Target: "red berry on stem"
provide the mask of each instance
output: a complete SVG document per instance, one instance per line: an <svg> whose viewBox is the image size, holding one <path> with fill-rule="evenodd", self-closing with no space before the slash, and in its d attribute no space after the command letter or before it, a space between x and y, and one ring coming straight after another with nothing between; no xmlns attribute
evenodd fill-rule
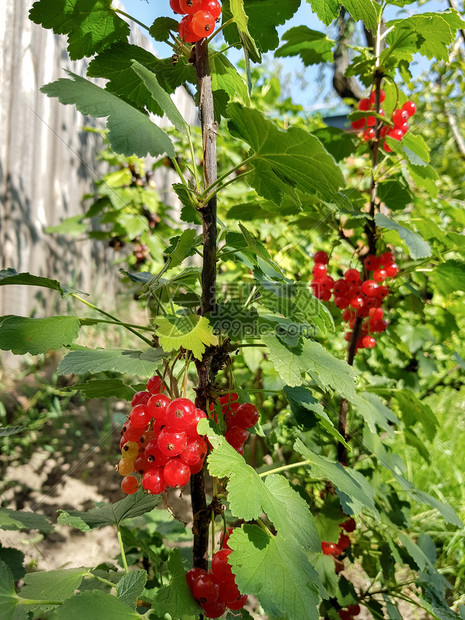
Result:
<svg viewBox="0 0 465 620"><path fill-rule="evenodd" d="M181 9L180 4L180 0L170 0L169 2L170 6L174 13L180 14L184 14L184 11Z"/></svg>
<svg viewBox="0 0 465 620"><path fill-rule="evenodd" d="M341 550L335 543L325 542L324 541L320 544L322 545L322 550L323 554L328 555L339 555L341 554Z"/></svg>
<svg viewBox="0 0 465 620"><path fill-rule="evenodd" d="M204 460L207 453L207 444L204 439L199 437L199 438L192 439L188 442L186 447L184 451L180 455L180 459L190 467L196 465Z"/></svg>
<svg viewBox="0 0 465 620"><path fill-rule="evenodd" d="M144 431L144 427L134 427L128 420L123 427L123 435L128 442L138 442L140 438Z"/></svg>
<svg viewBox="0 0 465 620"><path fill-rule="evenodd" d="M236 426L229 429L225 432L225 438L230 445L236 449L237 449L243 446L249 435L246 429L238 426Z"/></svg>
<svg viewBox="0 0 465 620"><path fill-rule="evenodd" d="M161 378L156 375L153 375L147 382L146 386L148 391L152 393L153 394L160 392L164 390L163 382Z"/></svg>
<svg viewBox="0 0 465 620"><path fill-rule="evenodd" d="M206 413L200 409L197 408L191 421L189 425L186 427L185 432L191 437L198 437L197 426L200 419L207 418Z"/></svg>
<svg viewBox="0 0 465 620"><path fill-rule="evenodd" d="M146 459L150 466L155 466L162 467L170 460L171 456L163 453L159 450L157 439L150 441L147 445L144 451L144 455Z"/></svg>
<svg viewBox="0 0 465 620"><path fill-rule="evenodd" d="M227 394L218 398L218 401L223 405L231 403L238 401L238 394L233 392L231 392Z"/></svg>
<svg viewBox="0 0 465 620"><path fill-rule="evenodd" d="M366 348L370 349L375 347L376 345L376 341L374 337L368 335L363 337L362 342L363 347Z"/></svg>
<svg viewBox="0 0 465 620"><path fill-rule="evenodd" d="M208 574L209 573L205 570L197 567L195 567L191 569L186 573L186 580L190 589L192 590L193 585L200 577Z"/></svg>
<svg viewBox="0 0 465 620"><path fill-rule="evenodd" d="M372 318L369 323L369 327L371 332L374 333L381 333L385 331L388 325L386 321L382 319L373 320Z"/></svg>
<svg viewBox="0 0 465 620"><path fill-rule="evenodd" d="M259 419L259 413L257 407L251 403L243 403L238 409L234 417L235 422L234 426L238 426L246 429L251 428L256 425Z"/></svg>
<svg viewBox="0 0 465 620"><path fill-rule="evenodd" d="M212 15L215 20L218 20L221 15L222 9L220 3L216 0L202 0L202 7L201 5L202 10L208 11Z"/></svg>
<svg viewBox="0 0 465 620"><path fill-rule="evenodd" d="M179 455L180 453L184 451L187 445L187 434L183 431L172 431L165 428L161 432L158 438L157 443L159 449L164 454L171 457Z"/></svg>
<svg viewBox="0 0 465 620"><path fill-rule="evenodd" d="M399 270L397 264L393 263L385 268L385 270L388 278L389 277L395 277L398 273Z"/></svg>
<svg viewBox="0 0 465 620"><path fill-rule="evenodd" d="M148 401L151 396L150 392L146 391L138 391L140 392L136 392L132 398L131 403L133 407L139 404L144 404Z"/></svg>
<svg viewBox="0 0 465 620"><path fill-rule="evenodd" d="M394 124L395 127L397 128L407 122L409 117L408 113L404 110L402 109L397 109L393 112L392 116L392 120Z"/></svg>
<svg viewBox="0 0 465 620"><path fill-rule="evenodd" d="M202 470L204 465L204 461L199 461L199 463L198 464L189 466L191 472L191 476L192 475L199 473Z"/></svg>
<svg viewBox="0 0 465 620"><path fill-rule="evenodd" d="M341 533L341 534L338 541L337 546L343 551L349 547L351 543L350 538L346 535Z"/></svg>
<svg viewBox="0 0 465 620"><path fill-rule="evenodd" d="M129 476L124 477L121 483L121 488L125 494L133 494L137 492L139 485L138 479L133 476L129 475Z"/></svg>
<svg viewBox="0 0 465 620"><path fill-rule="evenodd" d="M372 319L382 319L384 314L384 312L382 308L378 307L374 307L370 309L370 313L369 314Z"/></svg>
<svg viewBox="0 0 465 620"><path fill-rule="evenodd" d="M145 429L145 428L150 420L150 414L147 412L146 405L140 404L135 406L130 414L130 421L131 427L135 428L139 428Z"/></svg>
<svg viewBox="0 0 465 620"><path fill-rule="evenodd" d="M202 37L205 37L214 32L216 19L207 11L199 10L194 14L192 18L191 27L194 33Z"/></svg>
<svg viewBox="0 0 465 620"><path fill-rule="evenodd" d="M348 293L349 287L349 286L346 280L341 278L335 281L333 289L334 289L334 294L338 296L344 296Z"/></svg>
<svg viewBox="0 0 465 620"><path fill-rule="evenodd" d="M179 0L180 8L184 14L192 15L201 9L202 5L202 0Z"/></svg>
<svg viewBox="0 0 465 620"><path fill-rule="evenodd" d="M391 138L397 141L399 141L402 139L403 135L403 131L397 128L393 128L392 130L391 128L387 135Z"/></svg>
<svg viewBox="0 0 465 620"><path fill-rule="evenodd" d="M395 263L395 259L394 255L390 252L385 252L378 258L380 258L380 262L383 267L386 268L386 267L391 265L391 264Z"/></svg>
<svg viewBox="0 0 465 620"><path fill-rule="evenodd" d="M314 254L313 259L315 263L320 263L325 265L328 264L329 258L327 253L323 251L319 251Z"/></svg>
<svg viewBox="0 0 465 620"><path fill-rule="evenodd" d="M183 41L190 43L194 43L198 41L202 38L194 33L191 28L192 15L185 15L179 24L178 31L180 36Z"/></svg>
<svg viewBox="0 0 465 620"><path fill-rule="evenodd" d="M321 263L316 263L313 268L312 272L316 279L317 278L321 278L325 276L327 272L327 268L325 264Z"/></svg>
<svg viewBox="0 0 465 620"><path fill-rule="evenodd" d="M373 280L378 283L382 282L386 279L387 275L386 270L384 269L378 269L373 272Z"/></svg>
<svg viewBox="0 0 465 620"><path fill-rule="evenodd" d="M370 254L368 255L367 255L364 261L364 265L365 267L368 271L372 271L378 268L380 263L380 260L376 255Z"/></svg>
<svg viewBox="0 0 465 620"><path fill-rule="evenodd" d="M352 620L352 614L347 610L340 610L338 613L340 620Z"/></svg>
<svg viewBox="0 0 465 620"><path fill-rule="evenodd" d="M141 453L135 460L134 463L134 471L140 474L141 475L148 469L150 464L149 463L146 458L145 453Z"/></svg>
<svg viewBox="0 0 465 620"><path fill-rule="evenodd" d="M409 117L411 117L415 114L416 110L416 105L413 101L408 101L402 105L402 110L406 111Z"/></svg>
<svg viewBox="0 0 465 620"><path fill-rule="evenodd" d="M376 101L376 91L372 91L370 94L370 103L374 105ZM384 102L385 98L385 92L382 88L380 91L380 101L381 103Z"/></svg>
<svg viewBox="0 0 465 620"><path fill-rule="evenodd" d="M184 398L178 398L174 400L167 406L165 416L165 423L168 428L175 430L183 430L191 423L194 418L196 408L193 402Z"/></svg>
<svg viewBox="0 0 465 620"><path fill-rule="evenodd" d="M191 475L191 471L188 465L187 465L178 458L172 458L165 466L163 470L164 479L167 485L171 487L182 487L186 485L189 480Z"/></svg>
<svg viewBox="0 0 465 620"><path fill-rule="evenodd" d="M167 407L171 401L167 395L157 393L152 396L149 400L146 405L146 409L151 417L160 420L165 414Z"/></svg>
<svg viewBox="0 0 465 620"><path fill-rule="evenodd" d="M364 141L370 141L375 139L376 135L376 134L375 130L371 127L365 130L362 137Z"/></svg>
<svg viewBox="0 0 465 620"><path fill-rule="evenodd" d="M346 531L346 532L350 533L354 531L356 527L356 523L354 519L352 518L347 519L347 520L340 524L340 527Z"/></svg>
<svg viewBox="0 0 465 620"><path fill-rule="evenodd" d="M201 603L211 602L212 603L217 601L219 596L219 585L217 580L214 575L208 573L199 575L197 579L193 582L191 590L193 597Z"/></svg>
<svg viewBox="0 0 465 620"><path fill-rule="evenodd" d="M356 297L355 297L350 300L350 306L353 308L358 310L359 309L363 307L364 303L364 301L362 297L360 296Z"/></svg>
<svg viewBox="0 0 465 620"><path fill-rule="evenodd" d="M348 307L350 301L349 297L341 296L339 296L334 298L334 302L337 307L341 309L344 309Z"/></svg>
<svg viewBox="0 0 465 620"><path fill-rule="evenodd" d="M243 608L247 602L248 596L244 594L234 601L230 601L227 603L227 607L231 610L239 610Z"/></svg>
<svg viewBox="0 0 465 620"><path fill-rule="evenodd" d="M371 106L370 101L368 98L363 98L359 100L358 105L358 109L361 111L366 111L370 110Z"/></svg>
<svg viewBox="0 0 465 620"><path fill-rule="evenodd" d="M360 614L361 612L361 608L359 604L353 604L355 605L350 605L348 608L348 612L352 614L352 616L356 616Z"/></svg>
<svg viewBox="0 0 465 620"><path fill-rule="evenodd" d="M358 282L359 281L361 277L359 271L355 269L349 269L345 272L344 276L347 282L352 283Z"/></svg>
<svg viewBox="0 0 465 620"><path fill-rule="evenodd" d="M160 493L166 489L166 483L164 477L164 471L162 467L159 467L150 469L143 474L142 483L143 488L150 493L155 495Z"/></svg>
<svg viewBox="0 0 465 620"><path fill-rule="evenodd" d="M379 288L379 284L376 281L372 280L367 280L363 282L362 287L362 291L366 296L371 297L376 295L377 293L377 289Z"/></svg>
<svg viewBox="0 0 465 620"><path fill-rule="evenodd" d="M222 616L226 609L225 603L218 601L212 603L208 602L209 603L201 603L201 606L204 611L205 616L209 618L218 618Z"/></svg>
<svg viewBox="0 0 465 620"><path fill-rule="evenodd" d="M230 581L234 581L234 575L231 567L227 560L228 556L232 553L231 549L227 548L228 549L222 549L214 554L212 558L211 565L211 570L219 582Z"/></svg>
<svg viewBox="0 0 465 620"><path fill-rule="evenodd" d="M223 581L219 582L219 600L225 602L228 607L230 602L234 602L241 596L241 594L234 580L232 581Z"/></svg>
<svg viewBox="0 0 465 620"><path fill-rule="evenodd" d="M364 118L362 118L355 121L351 121L351 127L356 130L359 130L365 127L366 123L366 119Z"/></svg>

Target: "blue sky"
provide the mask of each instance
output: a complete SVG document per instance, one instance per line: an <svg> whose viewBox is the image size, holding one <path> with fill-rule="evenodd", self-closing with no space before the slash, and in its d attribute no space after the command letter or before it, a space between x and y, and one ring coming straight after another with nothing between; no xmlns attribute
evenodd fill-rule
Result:
<svg viewBox="0 0 465 620"><path fill-rule="evenodd" d="M284 74L289 74L289 82L287 87L295 103L301 104L305 109L312 109L320 107L326 107L328 103L336 104L340 103L340 98L331 94L331 73L328 69L322 73L320 67L316 66L305 68L298 57L279 58ZM176 18L169 6L169 0L123 0L127 12L149 26L150 26L157 17L169 15ZM289 28L300 25L305 25L312 29L327 32L331 39L335 35L323 25L312 12L309 4L303 1L301 6L292 19L278 29L280 38ZM401 9L394 6L390 7L387 15L389 19L427 11L446 10L448 6L446 1L430 0L419 8L416 3ZM426 59L419 57L412 68L414 76L427 69L428 63ZM161 56L167 56L172 54L171 47L156 42L156 49ZM232 63L241 58L241 54L233 50L230 58ZM303 75L306 84L302 89L302 83L298 75ZM272 63L272 54L268 54L268 59Z"/></svg>

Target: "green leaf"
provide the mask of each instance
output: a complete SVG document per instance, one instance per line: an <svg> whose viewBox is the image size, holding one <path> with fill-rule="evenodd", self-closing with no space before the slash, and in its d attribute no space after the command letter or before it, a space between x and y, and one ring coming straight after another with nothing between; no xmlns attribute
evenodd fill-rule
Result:
<svg viewBox="0 0 465 620"><path fill-rule="evenodd" d="M313 476L326 479L333 483L342 505L343 511L348 514L357 514L365 507L375 510L373 498L374 492L370 485L362 475L351 468L345 467L338 462L331 461L325 457L316 454L306 447L300 439L295 442L294 449L310 462L308 466Z"/></svg>
<svg viewBox="0 0 465 620"><path fill-rule="evenodd" d="M101 503L96 507L87 511L60 511L57 522L61 524L76 527L82 531L87 531L109 525L117 526L126 519L140 516L150 511L158 505L161 498L157 496L146 494L140 489L136 494L130 495L115 503Z"/></svg>
<svg viewBox="0 0 465 620"><path fill-rule="evenodd" d="M297 198L294 191L299 190L305 193L316 194L325 199L336 199L338 188L344 185L343 176L333 157L326 151L318 139L302 129L293 127L284 132L257 110L248 108L232 102L228 107L229 126L233 135L246 141L253 150L253 160L254 174L248 177L250 183L259 194L279 205L290 191Z"/></svg>
<svg viewBox="0 0 465 620"><path fill-rule="evenodd" d="M74 384L67 389L77 390L84 396L89 399L96 398L105 398L114 397L130 401L134 395L134 390L120 380L116 379L106 379L101 380L94 380L83 383Z"/></svg>
<svg viewBox="0 0 465 620"><path fill-rule="evenodd" d="M390 210L402 210L413 201L413 197L406 183L399 180L388 180L378 184L378 196L381 201L385 203Z"/></svg>
<svg viewBox="0 0 465 620"><path fill-rule="evenodd" d="M163 587L158 590L153 601L153 608L162 616L168 612L172 618L183 620L190 620L198 617L201 610L192 595L188 586L180 552L178 549L174 549L170 554L168 561L168 567L171 577L171 581L169 585Z"/></svg>
<svg viewBox="0 0 465 620"><path fill-rule="evenodd" d="M435 170L431 165L423 166L417 166L409 162L408 165L408 169L413 182L419 187L425 189L434 199L438 194L438 187L437 182L439 178Z"/></svg>
<svg viewBox="0 0 465 620"><path fill-rule="evenodd" d="M169 17L160 17L155 20L150 28L149 32L152 37L157 41L164 42L168 42L170 39L170 31L177 33L179 25L177 21Z"/></svg>
<svg viewBox="0 0 465 620"><path fill-rule="evenodd" d="M349 12L355 21L362 20L367 29L371 29L375 33L378 22L378 15L381 9L377 2L372 0L344 0L344 6Z"/></svg>
<svg viewBox="0 0 465 620"><path fill-rule="evenodd" d="M465 263L461 261L452 259L440 264L433 272L431 276L435 288L444 296L448 296L458 291L465 291Z"/></svg>
<svg viewBox="0 0 465 620"><path fill-rule="evenodd" d="M355 397L355 376L353 368L344 361L336 358L315 341L307 340L301 346L292 349L282 344L278 338L270 333L262 338L270 350L269 358L278 373L286 384L292 387L303 384L303 374L307 372L317 384L325 389L331 388L341 395L350 400Z"/></svg>
<svg viewBox="0 0 465 620"><path fill-rule="evenodd" d="M160 86L154 73L135 60L132 62L132 68L136 74L140 77L154 100L159 105L163 112L172 123L177 130L183 133L186 133L186 123L180 112L178 110L168 93Z"/></svg>
<svg viewBox="0 0 465 620"><path fill-rule="evenodd" d="M218 345L218 338L214 334L211 326L207 318L194 314L187 314L179 316L165 316L161 318L156 318L157 328L154 332L159 336L161 345L165 351L179 350L181 347L192 352L193 356L197 359L201 359L206 347Z"/></svg>
<svg viewBox="0 0 465 620"><path fill-rule="evenodd" d="M40 607L47 609L53 607L53 605L40 603L37 601L62 601L74 595L74 591L79 588L84 575L88 573L88 569L84 568L71 568L69 569L61 569L44 572L42 571L27 573L24 578L24 585L20 592L21 599L29 600L33 600L36 604L25 604L27 609L33 609Z"/></svg>
<svg viewBox="0 0 465 620"><path fill-rule="evenodd" d="M4 562L8 567L12 574L15 581L18 581L24 577L25 571L23 564L25 557L23 552L16 548L2 547L0 544L0 562ZM4 617L1 614L1 601L0 604L0 617ZM1 600L1 587L0 589L0 602ZM1 575L1 568L0 573Z"/></svg>
<svg viewBox="0 0 465 620"><path fill-rule="evenodd" d="M58 291L62 297L69 292L70 289L61 285L58 281L44 277L39 276L35 276L26 272L22 273L19 273L10 268L5 270L0 270L0 286L7 285L22 285L43 287Z"/></svg>
<svg viewBox="0 0 465 620"><path fill-rule="evenodd" d="M285 386L284 391L291 407L292 412L296 421L303 429L307 430L315 426L315 414L321 426L332 436L338 441L343 444L350 450L350 447L340 433L338 432L333 423L324 410L323 406L313 397L311 390L303 386L299 386L295 387Z"/></svg>
<svg viewBox="0 0 465 620"><path fill-rule="evenodd" d="M281 0L244 0L245 10L249 19L248 24L250 33L261 52L265 52L275 49L279 44L279 37L277 26L283 25L293 16L300 6L300 0L287 0L284 2Z"/></svg>
<svg viewBox="0 0 465 620"><path fill-rule="evenodd" d="M15 354L21 354L30 353L34 355L46 352L50 350L56 350L69 345L77 338L80 327L80 320L76 317L60 316L44 318L31 318L15 316L4 319L0 325L0 350L10 350Z"/></svg>
<svg viewBox="0 0 465 620"><path fill-rule="evenodd" d="M137 375L141 377L149 377L153 375L156 369L160 364L165 356L165 352L160 348L146 351L90 349L84 348L69 353L58 365L58 373L62 375L71 374L82 375L89 373L94 374L107 371Z"/></svg>
<svg viewBox="0 0 465 620"><path fill-rule="evenodd" d="M267 475L264 482L252 467L246 464L244 459L224 438L209 431L208 437L214 448L208 457L209 472L214 476L230 478L227 484L229 506L233 516L249 521L258 518L264 511L273 523L277 530L295 539L301 547L315 551L321 550L320 540L318 534L315 521L306 502L290 485L285 477L274 474ZM248 493L243 493L246 488Z"/></svg>
<svg viewBox="0 0 465 620"><path fill-rule="evenodd" d="M91 56L109 46L116 41L127 38L130 32L129 25L119 17L112 6L112 0L40 0L33 4L28 17L35 23L39 24L48 29L52 29L55 34L68 34L68 51L71 59L75 60L87 56Z"/></svg>
<svg viewBox="0 0 465 620"><path fill-rule="evenodd" d="M82 221L83 219L83 215L79 214L78 215L72 216L65 219L59 224L54 226L49 226L44 229L47 234L62 234L79 235L85 232L88 228L88 224Z"/></svg>
<svg viewBox="0 0 465 620"><path fill-rule="evenodd" d="M324 62L333 62L333 54L332 50L334 42L326 37L324 33L310 29L306 26L298 26L292 28L283 35L283 39L287 42L275 51L275 57L282 57L295 56L299 55L304 65L307 66Z"/></svg>
<svg viewBox="0 0 465 620"><path fill-rule="evenodd" d="M261 63L261 55L254 40L249 31L248 24L249 19L244 9L244 0L229 0L229 11L237 27L238 33L247 58L249 58L254 62ZM228 19L227 12L225 12L225 8L223 5L223 20Z"/></svg>
<svg viewBox="0 0 465 620"><path fill-rule="evenodd" d="M240 528L235 528L228 542L233 551L228 559L236 576L236 582L241 592L252 594L258 598L268 617L279 618L288 618L294 620L315 620L319 619L318 605L320 600L319 593L319 577L300 546L296 541L281 534L275 537L270 536L256 525L244 525Z"/></svg>
<svg viewBox="0 0 465 620"><path fill-rule="evenodd" d="M242 77L238 72L235 66L228 60L224 54L216 52L210 54L209 60L212 77L212 87L213 91L222 90L226 92L231 101L238 100L246 105L250 105L250 100L247 85Z"/></svg>
<svg viewBox="0 0 465 620"><path fill-rule="evenodd" d="M306 0L311 5L312 9L317 15L320 20L327 26L331 24L338 15L339 14L340 4L339 0Z"/></svg>
<svg viewBox="0 0 465 620"><path fill-rule="evenodd" d="M22 511L16 511L6 508L0 508L0 528L6 530L38 530L45 533L49 533L53 531L53 525L46 516L39 513L35 513Z"/></svg>
<svg viewBox="0 0 465 620"><path fill-rule="evenodd" d="M437 431L439 424L438 420L427 402L420 400L410 389L404 389L400 390L394 390L390 393L397 403L402 414L402 418L407 426L413 425L416 421L420 422L429 441L433 441Z"/></svg>
<svg viewBox="0 0 465 620"><path fill-rule="evenodd" d="M57 620L80 620L94 618L98 618L98 620L140 620L141 616L134 610L113 596L100 591L88 591L80 593L66 600L56 613Z"/></svg>
<svg viewBox="0 0 465 620"><path fill-rule="evenodd" d="M419 166L425 166L430 160L430 155L429 157L430 150L422 136L413 134L409 131L403 138L401 142L402 149L412 164Z"/></svg>
<svg viewBox="0 0 465 620"><path fill-rule="evenodd" d="M135 608L138 600L144 589L147 579L147 572L141 569L139 570L131 570L120 579L116 587L116 594L119 600L125 603L130 607Z"/></svg>
<svg viewBox="0 0 465 620"><path fill-rule="evenodd" d="M376 432L376 425L390 434L394 434L393 424L399 424L400 422L396 415L385 405L377 395L369 392L361 392L356 398L351 401L355 412L363 417L372 432Z"/></svg>
<svg viewBox="0 0 465 620"><path fill-rule="evenodd" d="M18 599L16 594L14 580L13 576L7 565L2 561L0 559L0 617L4 620L11 620L15 609L18 603Z"/></svg>
<svg viewBox="0 0 465 620"><path fill-rule="evenodd" d="M146 115L119 98L89 81L75 74L68 72L73 79L62 78L41 88L41 91L50 97L57 97L62 104L74 104L82 114L97 117L107 117L108 139L114 151L129 156L135 155L142 157L149 155L158 156L166 153L170 157L175 157L175 150L169 137Z"/></svg>
<svg viewBox="0 0 465 620"><path fill-rule="evenodd" d="M354 136L343 130L333 127L328 126L316 129L311 133L322 142L326 149L335 159L338 162L346 158L354 152Z"/></svg>
<svg viewBox="0 0 465 620"><path fill-rule="evenodd" d="M6 437L12 435L18 434L19 433L23 430L23 426L17 425L19 426L8 426L6 427L0 426L0 437Z"/></svg>
<svg viewBox="0 0 465 620"><path fill-rule="evenodd" d="M417 234L393 220L380 213L375 216L375 223L382 228L396 231L409 249L410 256L414 259L424 258L430 256L431 256L431 246Z"/></svg>
<svg viewBox="0 0 465 620"><path fill-rule="evenodd" d="M165 251L168 256L169 268L173 268L179 266L186 258L195 254L196 247L200 245L202 241L202 237L198 235L196 229L186 229L180 236L174 237L170 241L171 244Z"/></svg>

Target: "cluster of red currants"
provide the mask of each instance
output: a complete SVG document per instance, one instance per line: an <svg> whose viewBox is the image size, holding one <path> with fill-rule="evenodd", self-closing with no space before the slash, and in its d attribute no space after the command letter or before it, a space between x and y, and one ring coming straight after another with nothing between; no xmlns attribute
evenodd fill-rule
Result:
<svg viewBox="0 0 465 620"><path fill-rule="evenodd" d="M210 571L198 568L191 568L186 575L186 579L193 596L199 603L208 618L219 618L228 608L234 611L242 609L247 601L247 594L242 595L235 582L235 576L230 565L227 560L231 552L227 542L230 535L225 535L220 550L214 554L212 558Z"/></svg>
<svg viewBox="0 0 465 620"><path fill-rule="evenodd" d="M179 25L179 34L182 40L189 43L194 43L214 32L216 22L220 17L222 10L218 0L170 0L170 6L175 13L180 14L184 16Z"/></svg>
<svg viewBox="0 0 465 620"><path fill-rule="evenodd" d="M228 443L238 451L242 456L244 453L244 445L249 435L248 429L256 425L259 419L259 413L257 407L251 403L238 403L238 393L229 393L228 395L219 397L218 400L222 407L222 413L226 423L227 429L224 436ZM214 412L215 404L211 402L210 411ZM214 418L217 423L217 417L214 413Z"/></svg>
<svg viewBox="0 0 465 620"><path fill-rule="evenodd" d="M171 399L163 393L163 385L159 377L154 376L147 383L147 391L136 393L132 400L133 409L123 427L120 445L122 457L118 465L118 471L123 477L121 488L127 494L133 494L139 489L139 481L134 472L142 477L142 486L148 493L159 494L168 487L183 487L189 480L191 475L199 472L202 468L208 450L206 440L197 433L197 426L200 419L208 417L203 411L195 407L193 402L185 398Z"/></svg>
<svg viewBox="0 0 465 620"><path fill-rule="evenodd" d="M329 301L334 294L334 304L344 311L341 316L353 328L357 318L363 319L359 338L356 345L356 350L363 348L373 348L376 344L376 340L371 334L384 332L388 324L383 318L384 312L381 306L383 301L389 293L389 288L382 283L387 279L395 277L399 271L394 256L391 252L385 252L379 256L369 254L364 260L365 273L372 272L372 277L362 280L362 274L356 269L349 269L344 273L344 277L336 281L327 274L328 255L322 251L318 251L314 256L313 278L311 285L315 296L324 301ZM348 342L352 337L352 332L347 332L344 337Z"/></svg>
<svg viewBox="0 0 465 620"><path fill-rule="evenodd" d="M379 133L381 139L387 136L395 140L400 141L409 129L408 120L416 113L416 107L415 103L411 101L406 101L401 108L396 108L393 112L391 118L393 126L386 124L382 125ZM369 116L351 122L352 129L359 130L364 129L362 137L364 141L373 141L376 137L375 124L376 126L376 116ZM375 103L375 91L371 91L370 98L362 98L358 104L358 110L367 112L374 109ZM380 143L386 152L393 151L387 142L384 140ZM380 102L382 103L385 99L385 93L382 89L380 92ZM380 114L384 117L384 110L380 109Z"/></svg>

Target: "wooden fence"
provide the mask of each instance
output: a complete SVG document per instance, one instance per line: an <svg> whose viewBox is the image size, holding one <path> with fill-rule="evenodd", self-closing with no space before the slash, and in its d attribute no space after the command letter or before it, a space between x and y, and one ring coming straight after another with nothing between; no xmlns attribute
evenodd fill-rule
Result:
<svg viewBox="0 0 465 620"><path fill-rule="evenodd" d="M28 12L34 0L1 0L0 6L0 269L10 268L55 278L97 296L114 295L119 279L118 269L111 266L115 252L101 243L88 240L70 243L67 238L45 234L45 227L60 223L64 218L83 212L82 195L93 190L93 182L103 171L102 164L97 162L95 156L102 145L100 136L80 130L83 125L96 124L91 119L85 118L72 106L65 106L39 92L41 86L63 76L63 70L68 69L80 75L85 75L86 61L70 62L66 49L66 37L56 35L28 21ZM0 287L0 314L41 315L55 307L56 299L28 287ZM174 98L187 120L192 121L195 114L193 102L185 90L179 88ZM162 196L171 185L170 173L167 169L155 178ZM149 49L151 43L136 29L132 35L132 41Z"/></svg>

